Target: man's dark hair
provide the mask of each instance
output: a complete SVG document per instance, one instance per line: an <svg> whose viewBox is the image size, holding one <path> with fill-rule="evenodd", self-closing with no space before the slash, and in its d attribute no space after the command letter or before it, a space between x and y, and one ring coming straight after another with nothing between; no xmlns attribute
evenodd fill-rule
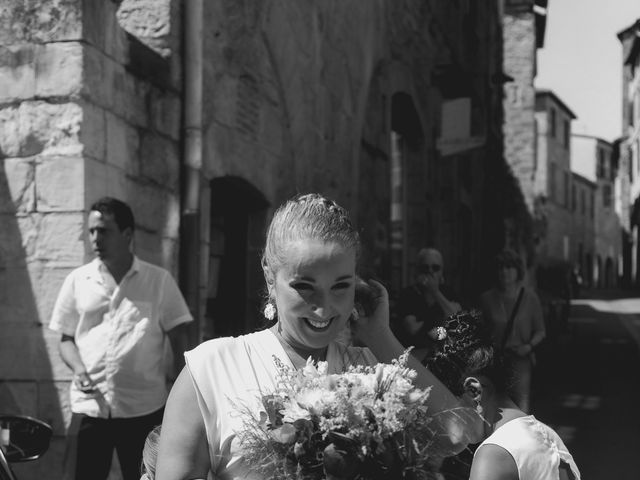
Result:
<svg viewBox="0 0 640 480"><path fill-rule="evenodd" d="M135 225L133 213L129 205L122 201L112 197L102 197L91 205L90 211L96 211L106 215L112 215L121 232L122 231L127 228L131 228L132 232L135 228Z"/></svg>

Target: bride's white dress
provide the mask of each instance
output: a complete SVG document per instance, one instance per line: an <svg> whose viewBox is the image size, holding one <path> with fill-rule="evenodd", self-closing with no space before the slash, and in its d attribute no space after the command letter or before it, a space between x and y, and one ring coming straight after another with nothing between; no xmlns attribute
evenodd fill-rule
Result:
<svg viewBox="0 0 640 480"><path fill-rule="evenodd" d="M238 337L227 337L207 341L185 354L186 362L197 396L199 408L204 420L212 468L211 479L228 480L239 478L248 478L237 444L234 440L236 432L242 429L243 422L247 417L245 412L250 412L257 417L262 409L261 395L270 393L276 386L277 370L273 357L277 357L283 365L294 367L275 335L269 329ZM368 348L346 346L336 341L329 345L327 353L328 373L341 373L350 365L374 365L378 362Z"/></svg>

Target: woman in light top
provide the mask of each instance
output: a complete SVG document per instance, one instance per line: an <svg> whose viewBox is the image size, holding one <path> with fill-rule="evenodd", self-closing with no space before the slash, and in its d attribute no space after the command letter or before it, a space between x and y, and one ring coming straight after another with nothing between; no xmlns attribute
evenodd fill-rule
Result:
<svg viewBox="0 0 640 480"><path fill-rule="evenodd" d="M493 345L497 348L505 351L505 358L513 380L508 389L509 394L522 411L528 413L530 409L530 394L532 373L535 360L534 349L544 340L546 333L540 300L534 290L523 285L525 269L521 257L514 250L506 249L497 255L496 262L498 283L496 287L481 294L480 303L485 319L491 330Z"/></svg>
<svg viewBox="0 0 640 480"><path fill-rule="evenodd" d="M356 267L360 244L358 235L345 210L333 201L318 194L309 194L296 197L284 203L275 213L268 230L262 263L269 299L264 316L276 321L270 328L243 336L210 340L185 354L186 366L174 384L166 406L158 457L156 480L176 480L200 478L244 478L247 472L235 434L243 425L238 406L256 413L261 410L260 396L274 389L277 372L273 357L277 357L285 365L299 369L305 365L307 359L327 361L329 373L343 372L350 365L373 365L379 362L389 362L403 353L403 347L390 331L388 298L385 288L375 281L359 284ZM430 406L433 413L458 407L458 400L417 360L411 358L409 366L418 372L415 383L423 388L431 385ZM356 319L353 314L356 289L368 292L371 300L370 312ZM354 322L355 335L365 347L347 346L335 340L350 321ZM445 427L453 444L464 446L466 442L461 425Z"/></svg>

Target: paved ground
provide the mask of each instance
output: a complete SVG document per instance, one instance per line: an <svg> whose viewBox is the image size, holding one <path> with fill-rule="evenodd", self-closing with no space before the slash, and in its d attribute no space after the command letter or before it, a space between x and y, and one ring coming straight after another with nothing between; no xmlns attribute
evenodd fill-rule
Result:
<svg viewBox="0 0 640 480"><path fill-rule="evenodd" d="M573 301L570 319L566 328L550 339L540 353L534 381L533 412L538 418L556 429L572 452L585 480L640 480L640 298L619 292L601 292Z"/></svg>

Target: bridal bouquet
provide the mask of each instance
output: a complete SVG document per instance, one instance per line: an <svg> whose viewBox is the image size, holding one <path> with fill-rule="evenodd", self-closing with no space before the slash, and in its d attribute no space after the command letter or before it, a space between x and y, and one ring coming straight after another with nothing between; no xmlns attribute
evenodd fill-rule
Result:
<svg viewBox="0 0 640 480"><path fill-rule="evenodd" d="M279 372L279 382L275 392L261 398L264 409L258 419L254 415L246 418L243 430L239 436L245 461L251 471L266 479L426 479L433 470L429 464L434 449L434 433L430 427L431 418L427 411L426 401L430 390L416 388L413 384L416 372L406 367L409 351L390 364L379 364L374 367L351 367L343 374L327 374L327 363L308 360L305 368L299 371L288 368L276 359Z"/></svg>

